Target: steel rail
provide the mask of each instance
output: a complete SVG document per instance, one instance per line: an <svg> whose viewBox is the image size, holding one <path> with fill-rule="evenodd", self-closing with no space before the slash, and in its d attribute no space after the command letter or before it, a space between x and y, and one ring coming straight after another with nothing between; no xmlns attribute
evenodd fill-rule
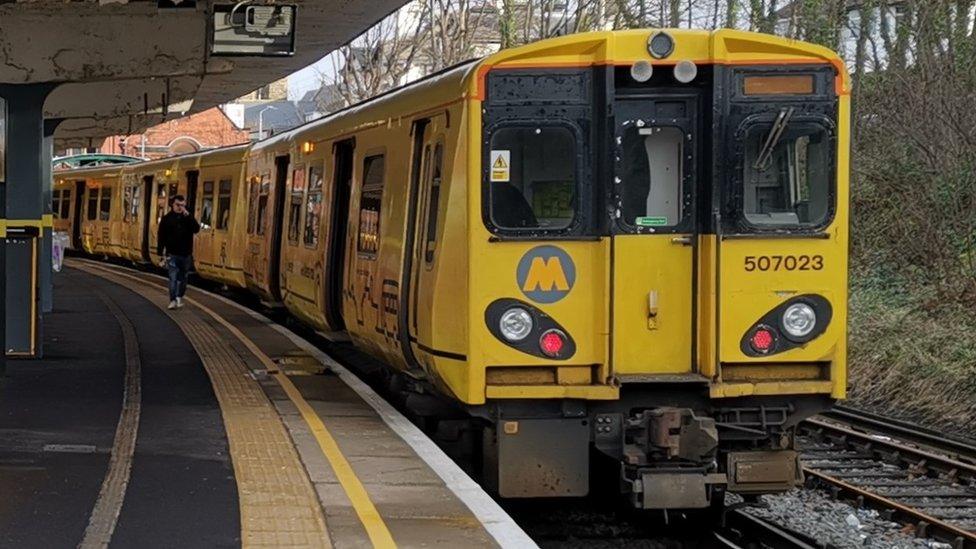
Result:
<svg viewBox="0 0 976 549"><path fill-rule="evenodd" d="M949 544L955 549L976 549L976 537L973 533L959 528L912 508L859 487L853 485L810 468L804 466L804 473L834 488L840 492L857 500L858 504L866 504L878 510L892 512L892 520L916 524L916 535L920 537L931 537Z"/></svg>
<svg viewBox="0 0 976 549"><path fill-rule="evenodd" d="M874 454L886 461L899 461L914 473L920 475L932 471L952 482L956 482L976 487L976 465L961 461L949 456L902 443L896 440L878 438L880 434L888 437L888 433L865 432L811 417L801 425L801 429L822 433L829 432L848 441L857 441Z"/></svg>
<svg viewBox="0 0 976 549"><path fill-rule="evenodd" d="M826 543L820 542L802 534L786 530L775 524L750 514L741 508L728 509L724 514L721 528L716 529L714 536L718 542L727 547L734 548L754 547L756 542L769 549L830 549Z"/></svg>
<svg viewBox="0 0 976 549"><path fill-rule="evenodd" d="M925 446L954 456L969 463L976 464L976 442L962 437L947 435L918 425L845 406L837 406L820 416L846 423L853 426L887 434L905 441Z"/></svg>
<svg viewBox="0 0 976 549"><path fill-rule="evenodd" d="M976 465L956 458L976 455L976 448L963 441L948 438L934 431L849 408L842 408L820 415L828 420L812 418L802 423L799 432L812 434L821 439L853 449L882 463L897 464L912 478L937 478L948 483L976 487ZM883 512L889 519L916 525L916 536L930 537L949 544L955 549L976 549L976 533L956 526L919 509L872 491L870 487L862 487L806 465L803 470L807 476L831 488L834 494L855 500L859 506L866 505Z"/></svg>

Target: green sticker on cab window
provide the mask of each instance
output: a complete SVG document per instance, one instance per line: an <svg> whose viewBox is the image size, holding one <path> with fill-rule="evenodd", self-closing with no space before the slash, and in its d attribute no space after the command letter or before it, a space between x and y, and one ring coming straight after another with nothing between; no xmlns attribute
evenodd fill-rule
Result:
<svg viewBox="0 0 976 549"><path fill-rule="evenodd" d="M636 226L648 227L655 226L668 226L668 221L667 217L659 216L651 216L649 217L637 217L635 222Z"/></svg>

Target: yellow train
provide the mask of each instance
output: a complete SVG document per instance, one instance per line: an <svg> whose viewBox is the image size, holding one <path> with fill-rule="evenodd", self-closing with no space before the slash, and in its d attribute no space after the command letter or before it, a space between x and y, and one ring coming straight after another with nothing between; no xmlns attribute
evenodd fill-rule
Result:
<svg viewBox="0 0 976 549"><path fill-rule="evenodd" d="M505 497L577 496L588 492L592 448L619 464L622 488L639 508L707 508L726 490L748 494L785 490L801 480L792 427L845 395L847 291L849 84L841 59L825 48L770 36L727 30L713 32L665 29L591 33L560 37L505 51L454 68L254 145L138 164L55 173L57 228L73 233L75 245L89 253L155 263L155 227L173 195L184 193L203 228L196 240L195 263L200 276L256 293L324 333L349 337L354 345L403 374L411 390L446 396L482 422L485 479Z"/></svg>

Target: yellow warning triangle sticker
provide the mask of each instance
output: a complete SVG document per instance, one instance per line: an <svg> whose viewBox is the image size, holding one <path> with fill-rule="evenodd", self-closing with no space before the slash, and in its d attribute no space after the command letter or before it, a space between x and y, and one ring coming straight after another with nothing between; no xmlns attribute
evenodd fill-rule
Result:
<svg viewBox="0 0 976 549"><path fill-rule="evenodd" d="M504 159L503 155L498 155L493 165L493 169L504 169L508 168L508 166Z"/></svg>

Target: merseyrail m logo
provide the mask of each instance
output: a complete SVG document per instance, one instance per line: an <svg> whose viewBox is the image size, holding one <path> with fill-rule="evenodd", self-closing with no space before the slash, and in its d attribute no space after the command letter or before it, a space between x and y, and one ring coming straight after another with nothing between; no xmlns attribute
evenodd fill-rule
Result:
<svg viewBox="0 0 976 549"><path fill-rule="evenodd" d="M517 267L517 280L519 287L525 296L538 303L554 303L565 297L571 290L575 282L576 274L574 262L565 251L555 246L544 245L533 248L524 254Z"/></svg>

